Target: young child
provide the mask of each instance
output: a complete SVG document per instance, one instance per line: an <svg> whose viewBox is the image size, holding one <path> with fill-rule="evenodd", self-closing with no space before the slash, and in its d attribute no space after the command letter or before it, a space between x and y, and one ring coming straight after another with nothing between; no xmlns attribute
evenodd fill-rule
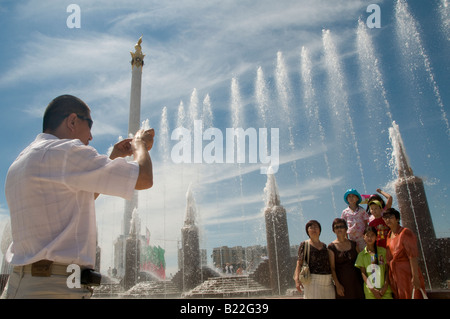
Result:
<svg viewBox="0 0 450 319"><path fill-rule="evenodd" d="M389 285L388 269L386 266L386 249L382 247L378 247L376 242L377 236L377 230L373 227L367 226L364 231L364 239L366 243L364 250L359 253L354 266L360 269L364 282L364 291L366 299L393 299L392 295L392 291Z"/></svg>
<svg viewBox="0 0 450 319"><path fill-rule="evenodd" d="M377 238L376 243L378 247L386 248L387 238L390 229L386 224L382 217L383 209L382 203L377 200L371 200L368 205L370 212L373 217L373 219L369 222L369 226L374 227L377 231Z"/></svg>
<svg viewBox="0 0 450 319"><path fill-rule="evenodd" d="M356 189L348 189L344 195L344 201L349 205L348 208L344 209L341 215L341 217L347 222L348 230L347 229L348 238L356 242L358 246L358 251L362 251L365 246L363 235L364 230L368 223L369 217L365 210L359 205L362 200L361 196Z"/></svg>
<svg viewBox="0 0 450 319"><path fill-rule="evenodd" d="M371 215L369 207L370 207L370 202L374 200L378 200L382 205L382 210L383 212L390 208L391 208L393 200L392 196L390 194L383 191L379 188L375 190L379 193L379 194L376 194L369 195L365 200L364 204L367 204L366 212L369 214L369 222L373 220L375 216ZM382 195L386 198L386 203L380 195L379 195L380 193ZM361 196L365 197L368 195L363 195Z"/></svg>

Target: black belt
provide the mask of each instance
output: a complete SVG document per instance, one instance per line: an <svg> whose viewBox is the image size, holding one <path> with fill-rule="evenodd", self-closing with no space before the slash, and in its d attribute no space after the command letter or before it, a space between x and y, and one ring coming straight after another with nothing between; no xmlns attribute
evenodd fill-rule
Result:
<svg viewBox="0 0 450 319"><path fill-rule="evenodd" d="M49 277L53 275L69 276L70 275L67 270L69 264L63 264L55 262L48 260L41 260L34 263L28 265L20 266L15 266L13 270L14 272L19 273L23 272L26 273L31 273L32 276L37 277ZM96 286L100 285L101 279L101 274L98 272L96 272L92 269L86 269L82 269L81 274L80 283L86 285Z"/></svg>

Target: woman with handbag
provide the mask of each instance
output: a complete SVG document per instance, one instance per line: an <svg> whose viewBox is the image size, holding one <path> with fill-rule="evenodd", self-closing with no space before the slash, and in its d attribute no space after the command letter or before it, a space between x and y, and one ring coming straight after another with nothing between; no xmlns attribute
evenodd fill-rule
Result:
<svg viewBox="0 0 450 319"><path fill-rule="evenodd" d="M321 226L319 222L315 220L311 220L306 224L305 228L309 239L301 243L299 248L297 266L294 274L294 278L297 290L300 292L304 291L304 299L335 299L335 290L332 279L331 268L331 255L325 243L320 241ZM308 273L308 267L309 269L309 276Z"/></svg>

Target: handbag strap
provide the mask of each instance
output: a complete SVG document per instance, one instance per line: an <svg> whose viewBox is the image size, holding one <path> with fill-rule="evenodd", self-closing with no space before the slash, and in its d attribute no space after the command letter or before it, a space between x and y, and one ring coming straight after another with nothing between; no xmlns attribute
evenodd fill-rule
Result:
<svg viewBox="0 0 450 319"><path fill-rule="evenodd" d="M422 288L420 288L420 291L422 294L423 299L428 299L428 297ZM414 287L412 293L412 298L410 299L414 299L415 293L415 289Z"/></svg>
<svg viewBox="0 0 450 319"><path fill-rule="evenodd" d="M308 240L305 241L306 249L307 255L305 253L305 255L304 259L309 266L310 249L310 245L308 241ZM307 258L305 257L307 256Z"/></svg>

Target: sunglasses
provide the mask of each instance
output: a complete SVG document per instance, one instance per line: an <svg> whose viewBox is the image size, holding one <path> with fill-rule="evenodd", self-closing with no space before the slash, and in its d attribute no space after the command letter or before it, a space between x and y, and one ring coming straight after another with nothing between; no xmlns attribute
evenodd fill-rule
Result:
<svg viewBox="0 0 450 319"><path fill-rule="evenodd" d="M347 227L343 225L336 225L335 224L334 229L346 229Z"/></svg>
<svg viewBox="0 0 450 319"><path fill-rule="evenodd" d="M77 113L77 117L80 119L87 121L88 123L89 128L91 129L93 125L93 120L89 118L87 118L78 114Z"/></svg>

